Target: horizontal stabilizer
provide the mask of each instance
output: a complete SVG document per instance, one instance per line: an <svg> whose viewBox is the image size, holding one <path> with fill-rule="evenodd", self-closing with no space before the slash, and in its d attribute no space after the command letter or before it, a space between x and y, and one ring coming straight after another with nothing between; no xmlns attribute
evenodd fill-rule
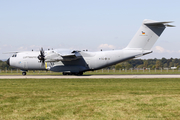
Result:
<svg viewBox="0 0 180 120"><path fill-rule="evenodd" d="M168 27L176 27L173 25L165 25Z"/></svg>
<svg viewBox="0 0 180 120"><path fill-rule="evenodd" d="M140 57L144 55L152 53L154 51L147 51L149 52L145 52L141 54L135 56L135 58Z"/></svg>
<svg viewBox="0 0 180 120"><path fill-rule="evenodd" d="M143 23L146 25L156 25L154 26L159 25L163 25L169 27L176 27L174 25L170 25L167 23L172 23L174 21L166 21L162 22L149 20L146 19L146 21L145 19Z"/></svg>

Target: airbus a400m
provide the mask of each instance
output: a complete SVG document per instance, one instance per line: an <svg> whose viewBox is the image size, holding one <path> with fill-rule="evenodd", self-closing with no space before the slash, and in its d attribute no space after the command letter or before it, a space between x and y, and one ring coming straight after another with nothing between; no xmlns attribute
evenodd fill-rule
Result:
<svg viewBox="0 0 180 120"><path fill-rule="evenodd" d="M44 51L42 47L40 51L31 51L17 52L11 57L7 60L7 64L15 68L18 68L22 70L22 75L26 75L27 70L48 70L56 72L62 72L64 76L65 75L69 74L78 75L83 75L83 72L96 70L125 61L131 59L142 56L147 54L152 53L151 49L154 44L160 36L166 27L173 27L173 25L169 25L170 22L161 22L150 20L145 19L142 24L141 26L126 48L119 50L103 51L93 52L74 50L57 49Z"/></svg>

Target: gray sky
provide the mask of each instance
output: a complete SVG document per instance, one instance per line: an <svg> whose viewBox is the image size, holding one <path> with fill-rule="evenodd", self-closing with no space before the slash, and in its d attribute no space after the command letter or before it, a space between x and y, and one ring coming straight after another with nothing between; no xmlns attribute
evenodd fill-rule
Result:
<svg viewBox="0 0 180 120"><path fill-rule="evenodd" d="M153 0L149 1L139 0L132 1L132 0L61 0L13 0L0 0L0 59L6 59L12 55L10 54L3 54L1 53L12 51L39 50L42 46L44 49L51 48L63 48L80 50L87 49L90 51L97 51L101 49L105 50L125 48L140 27L144 19L150 19L158 21L175 21L173 24L177 26L173 28L167 28L155 44L152 49L154 52L141 58L145 59L152 58L160 58L164 57L169 58L180 58L180 21L180 14L179 16L180 8L180 1L178 0L169 1L165 0Z"/></svg>

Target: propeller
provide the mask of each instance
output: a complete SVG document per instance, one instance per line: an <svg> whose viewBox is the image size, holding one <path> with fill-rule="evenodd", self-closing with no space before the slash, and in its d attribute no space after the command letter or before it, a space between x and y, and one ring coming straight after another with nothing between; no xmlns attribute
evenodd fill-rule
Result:
<svg viewBox="0 0 180 120"><path fill-rule="evenodd" d="M42 64L40 65L43 66L45 62L45 57L43 48L41 48L40 52L40 56L39 54L38 58Z"/></svg>

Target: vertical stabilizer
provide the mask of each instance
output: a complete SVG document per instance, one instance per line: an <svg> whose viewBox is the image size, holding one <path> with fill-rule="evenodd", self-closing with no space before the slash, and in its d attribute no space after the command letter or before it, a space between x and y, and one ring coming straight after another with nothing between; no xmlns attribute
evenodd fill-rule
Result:
<svg viewBox="0 0 180 120"><path fill-rule="evenodd" d="M142 25L135 35L132 39L128 45L125 49L137 49L150 50L154 44L160 36L166 27L174 27L173 25L169 25L167 24L172 22L161 22L150 20L145 19L142 24Z"/></svg>

